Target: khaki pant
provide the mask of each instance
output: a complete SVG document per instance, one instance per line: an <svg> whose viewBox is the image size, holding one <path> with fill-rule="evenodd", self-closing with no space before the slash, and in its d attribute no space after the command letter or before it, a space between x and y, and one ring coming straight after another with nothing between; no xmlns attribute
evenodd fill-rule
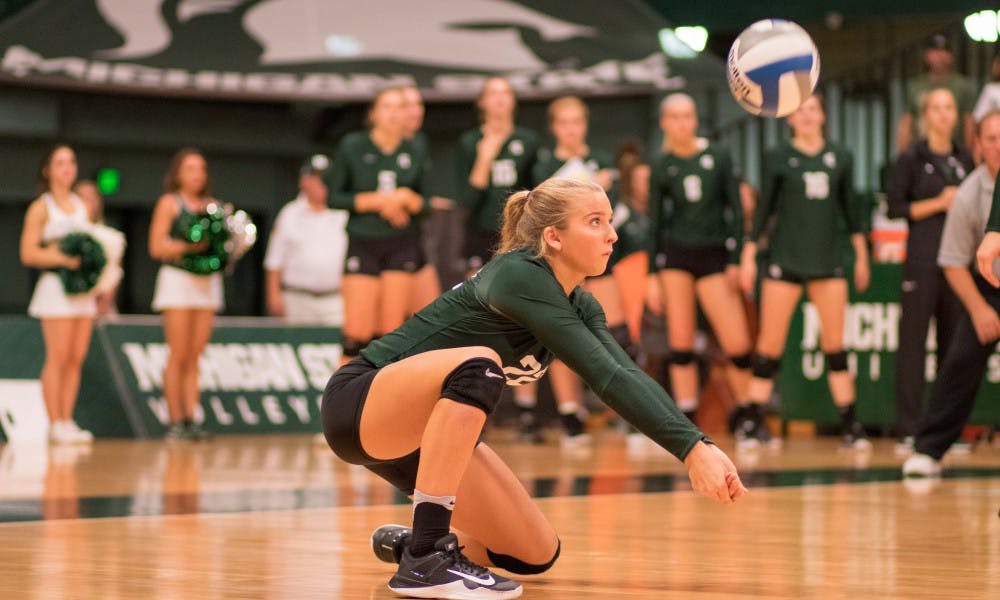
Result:
<svg viewBox="0 0 1000 600"><path fill-rule="evenodd" d="M320 325L336 327L342 327L344 313L342 296L338 293L317 296L293 290L282 290L285 307L284 321L291 325Z"/></svg>

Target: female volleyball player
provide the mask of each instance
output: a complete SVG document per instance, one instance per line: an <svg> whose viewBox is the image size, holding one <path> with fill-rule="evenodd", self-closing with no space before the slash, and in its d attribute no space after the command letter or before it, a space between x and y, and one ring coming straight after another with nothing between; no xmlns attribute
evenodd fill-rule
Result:
<svg viewBox="0 0 1000 600"><path fill-rule="evenodd" d="M548 107L548 120L555 142L554 149L543 148L539 150L532 172L532 186L550 178L571 178L597 182L605 191L610 190L613 182L610 155L587 145L588 109L585 103L577 97L568 96L555 99ZM583 388L578 376L563 363L557 360L549 367L548 374L564 431L562 441L565 446L578 446L590 440L584 428ZM602 306L611 332L618 336L624 327L624 347L628 346L628 332L620 294L612 274L613 263L617 256L613 253L605 273L600 277L588 279L584 286ZM519 388L516 403L521 411L521 425L533 423L524 412L535 409L537 385L529 384ZM616 212L616 217L628 216L627 210ZM613 226L617 229L620 224L613 219Z"/></svg>
<svg viewBox="0 0 1000 600"><path fill-rule="evenodd" d="M501 77L490 77L484 83L476 104L480 122L478 126L464 133L459 140L458 150L459 200L468 213L469 223L465 233L464 253L466 274L471 275L489 261L498 245L501 220L506 200L513 190L531 188L532 170L540 142L538 134L532 130L515 125L516 103L515 92L509 81ZM526 386L515 390L514 401L520 411L521 435L527 440L542 441L534 417L537 395L535 386Z"/></svg>
<svg viewBox="0 0 1000 600"><path fill-rule="evenodd" d="M393 330L404 321L409 312L414 276L425 264L419 219L430 209L425 197L427 169L425 152L405 138L405 99L402 88L388 88L376 95L368 114L371 130L347 134L340 144L328 178L332 208L351 211L347 227L349 242L343 282L345 313L343 345L345 360L353 358L375 337Z"/></svg>
<svg viewBox="0 0 1000 600"><path fill-rule="evenodd" d="M574 369L607 404L686 464L694 490L728 505L746 492L731 461L674 407L666 393L631 361L607 329L602 311L593 296L578 287L586 277L603 273L617 237L611 224L612 210L603 188L597 183L552 179L529 191L516 192L505 205L500 253L471 278L445 294L394 331L369 345L359 358L337 371L330 379L323 397L324 430L331 448L342 460L365 466L414 498L413 530L391 525L376 530L372 546L381 559L400 564L388 588L407 596L451 598L513 598L520 595L522 586L479 565L490 564L519 574L543 573L558 558L560 543L555 531L508 467L479 437L505 386L535 381L556 357Z"/></svg>
<svg viewBox="0 0 1000 600"><path fill-rule="evenodd" d="M789 323L805 287L818 313L821 327L820 344L826 360L828 383L842 422L843 445L859 449L871 448L864 429L855 416L855 384L848 367L843 337L848 288L843 272L841 248L838 237L838 215L846 221L855 255L854 284L859 291L866 290L870 277L867 245L852 198L852 157L847 150L827 142L824 136L825 113L820 98L814 95L787 119L793 133L791 141L769 152L764 159L763 189L756 211L750 238L744 246L741 261L741 283L748 294L754 289L757 272L757 246L772 215L775 224L770 234L768 265L761 285L760 330L753 362L749 394L752 402L762 404L769 399L787 337Z"/></svg>
<svg viewBox="0 0 1000 600"><path fill-rule="evenodd" d="M743 223L738 180L728 151L697 136L698 119L694 99L684 94L672 94L661 101L660 123L665 139L664 151L652 166L650 194L650 272L658 273L663 289L664 310L667 318L671 385L680 410L692 416L698 404L698 375L695 362L694 345L697 322L696 298L704 312L722 348L731 359L727 374L731 390L740 405L735 419L737 439L742 445L768 440L767 428L754 426L762 420L753 417L757 408L748 404L747 390L750 374L752 344L747 317L739 287L739 245L743 237Z"/></svg>
<svg viewBox="0 0 1000 600"><path fill-rule="evenodd" d="M60 251L59 240L68 234L89 229L88 209L71 189L78 173L75 153L69 146L60 144L53 147L44 156L38 175L42 195L30 204L27 211L20 240L20 259L25 266L45 270L39 278L28 308L29 315L40 319L45 349L45 360L41 375L42 393L50 423L49 438L56 443L90 442L93 437L91 433L78 427L72 417L79 389L82 365L88 350L97 307L94 293L67 295L55 268L80 269L80 258L65 255Z"/></svg>
<svg viewBox="0 0 1000 600"><path fill-rule="evenodd" d="M477 102L481 125L464 133L459 139L458 162L460 201L469 212L470 223L466 233L465 253L467 271L472 274L491 258L497 245L504 205L512 190L529 188L532 169L539 145L539 136L535 131L515 125L516 98L510 82L501 77L490 77L485 82Z"/></svg>
<svg viewBox="0 0 1000 600"><path fill-rule="evenodd" d="M149 231L149 253L152 258L162 262L156 280L152 305L153 310L162 313L165 338L169 352L163 380L164 395L167 402L170 424L167 434L168 439L185 440L205 438L207 434L194 421L195 411L200 401L199 378L199 357L211 337L215 313L221 310L224 304L222 274L219 270L210 274L191 272L180 267L179 263L185 254L201 252L207 248L205 242L193 243L182 240L181 224L192 215L205 214L212 199L206 161L200 151L187 147L177 152L171 160L164 181L164 193L156 203Z"/></svg>
<svg viewBox="0 0 1000 600"><path fill-rule="evenodd" d="M415 86L404 86L401 90L404 100L403 137L410 141L424 156L429 156L429 143L426 135L422 130L425 113L425 106L420 92ZM414 276L409 314L415 313L427 305L441 293L441 285L437 268L431 260L426 260L424 265ZM453 201L437 196L430 196L429 205L435 209L452 208ZM437 256L429 252L434 249L428 244L438 241L427 228L425 223L424 231L422 235L427 257ZM430 195L430 190L424 190L425 195Z"/></svg>

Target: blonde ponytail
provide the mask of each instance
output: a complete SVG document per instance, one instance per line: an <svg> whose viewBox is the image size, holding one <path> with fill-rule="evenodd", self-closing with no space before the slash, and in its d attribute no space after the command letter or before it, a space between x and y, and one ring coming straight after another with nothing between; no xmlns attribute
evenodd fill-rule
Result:
<svg viewBox="0 0 1000 600"><path fill-rule="evenodd" d="M561 229L566 229L569 214L573 206L573 200L589 194L605 194L603 188L594 182L571 179L550 179L543 182L530 191L524 190L516 192L509 197L504 209L500 245L496 252L500 253L519 248L531 248L536 256L540 257L546 254L547 247L542 237L542 233L545 228L551 226Z"/></svg>

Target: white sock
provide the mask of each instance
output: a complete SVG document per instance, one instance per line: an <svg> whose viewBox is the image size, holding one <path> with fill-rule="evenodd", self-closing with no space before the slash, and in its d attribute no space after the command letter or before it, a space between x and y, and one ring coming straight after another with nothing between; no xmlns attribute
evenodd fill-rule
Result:
<svg viewBox="0 0 1000 600"><path fill-rule="evenodd" d="M414 506L421 503L427 503L436 504L450 510L454 509L456 498L454 495L448 496L436 496L427 494L419 490L414 490L413 501Z"/></svg>
<svg viewBox="0 0 1000 600"><path fill-rule="evenodd" d="M577 402L573 402L571 403L561 404L557 405L557 410L560 415L578 415L581 411L581 404Z"/></svg>

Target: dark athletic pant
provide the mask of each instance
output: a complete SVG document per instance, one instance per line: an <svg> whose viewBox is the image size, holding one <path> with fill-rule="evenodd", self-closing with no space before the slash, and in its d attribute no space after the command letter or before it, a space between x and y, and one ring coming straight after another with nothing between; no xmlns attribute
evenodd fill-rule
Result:
<svg viewBox="0 0 1000 600"><path fill-rule="evenodd" d="M951 341L951 345L939 368L929 404L915 441L916 451L939 459L960 436L974 405L975 397L984 375L988 360L999 343L995 340L984 345L979 342L969 314L964 310ZM1000 314L1000 290L993 288L977 275L975 279L980 292L989 304Z"/></svg>
<svg viewBox="0 0 1000 600"><path fill-rule="evenodd" d="M964 309L948 284L940 268L932 265L904 264L903 271L904 288L901 294L901 311L895 372L896 424L899 437L916 434L924 410L926 342L931 316L936 318L937 357L939 365L948 350L950 340ZM906 290L909 281L916 284L914 289Z"/></svg>

